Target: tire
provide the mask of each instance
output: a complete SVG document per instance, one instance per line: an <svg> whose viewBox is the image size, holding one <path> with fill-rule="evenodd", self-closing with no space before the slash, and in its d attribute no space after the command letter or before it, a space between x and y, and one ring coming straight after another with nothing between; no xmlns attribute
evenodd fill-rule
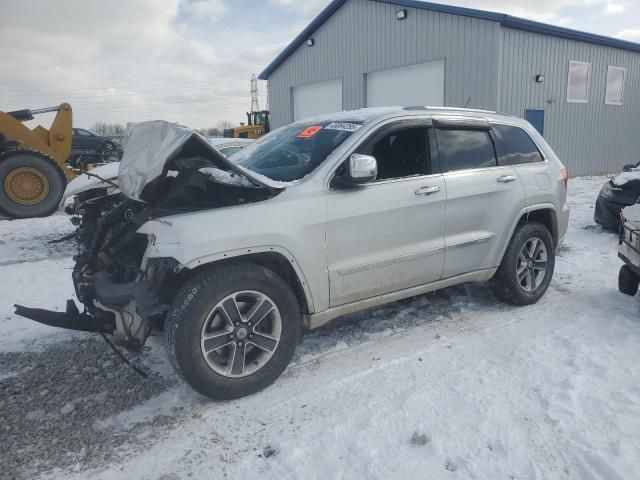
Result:
<svg viewBox="0 0 640 480"><path fill-rule="evenodd" d="M539 222L531 222L518 226L514 233L498 270L491 281L491 286L497 298L511 305L521 306L534 304L542 297L548 288L552 278L555 266L555 245L549 230ZM526 246L539 245L536 240L542 243L546 252L546 262L542 261L542 254L535 254L539 256L533 260L529 260L523 250ZM528 264L522 274L518 273L525 264ZM542 247L536 247L536 253L539 248L542 253ZM544 273L541 269L544 263Z"/></svg>
<svg viewBox="0 0 640 480"><path fill-rule="evenodd" d="M103 155L109 155L115 152L116 148L115 144L111 142L107 141L102 146L100 150L100 154Z"/></svg>
<svg viewBox="0 0 640 480"><path fill-rule="evenodd" d="M16 152L9 152L0 159L0 210L14 218L47 217L58 209L61 200L66 186L66 179L62 170L55 162L48 157L37 152L23 150ZM35 190L21 193L22 197L16 197L16 192L11 193L12 181L16 181L16 173L17 169L26 169L29 175L44 186L44 192L33 198L41 190L39 185Z"/></svg>
<svg viewBox="0 0 640 480"><path fill-rule="evenodd" d="M276 273L265 267L248 263L238 263L213 267L193 277L179 291L167 315L165 326L165 345L170 361L177 372L198 392L214 400L226 400L253 394L265 388L275 381L287 367L301 338L302 326L302 313L297 299L289 285ZM276 307L251 329L245 328L247 332L243 337L241 329L252 323L246 323L252 316L238 308L243 316L241 323L226 322L220 304L226 305L233 296L239 298L248 293L265 296ZM260 336L258 330L270 325L272 329L279 324L280 328L279 341L271 353L262 350L252 343ZM217 350L205 354L205 336L213 322L221 322L221 329L215 331L216 339L225 339L229 335L234 335L233 341ZM242 339L247 340L239 350L246 353L246 359L257 359L243 366L240 376L233 372L236 348L235 343ZM272 331L269 336L276 337ZM255 371L249 372L252 367Z"/></svg>
<svg viewBox="0 0 640 480"><path fill-rule="evenodd" d="M620 269L618 279L618 283L619 291L625 295L634 296L637 294L640 283L640 279L636 273L627 265L623 265Z"/></svg>

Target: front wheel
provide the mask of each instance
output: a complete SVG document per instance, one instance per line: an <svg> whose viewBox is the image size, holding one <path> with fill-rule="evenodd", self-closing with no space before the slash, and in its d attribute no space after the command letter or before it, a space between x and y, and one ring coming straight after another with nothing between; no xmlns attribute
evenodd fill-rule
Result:
<svg viewBox="0 0 640 480"><path fill-rule="evenodd" d="M514 233L499 268L491 282L495 294L501 301L518 306L534 304L544 295L552 279L555 266L555 245L549 230L543 225L537 222L531 222L519 226Z"/></svg>
<svg viewBox="0 0 640 480"><path fill-rule="evenodd" d="M301 336L302 314L295 295L287 283L275 272L259 265L243 263L212 268L194 277L180 291L167 316L165 328L165 345L171 362L175 368L195 390L213 399L224 400L252 394L266 387L276 380L289 364Z"/></svg>

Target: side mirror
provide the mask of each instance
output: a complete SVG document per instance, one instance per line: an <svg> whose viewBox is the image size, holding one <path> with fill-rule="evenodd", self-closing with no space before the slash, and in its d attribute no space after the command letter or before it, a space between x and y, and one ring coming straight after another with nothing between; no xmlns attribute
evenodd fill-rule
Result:
<svg viewBox="0 0 640 480"><path fill-rule="evenodd" d="M624 166L623 169L624 172L629 172L636 168L637 166L633 164L628 164Z"/></svg>
<svg viewBox="0 0 640 480"><path fill-rule="evenodd" d="M360 185L369 183L375 181L378 175L377 160L372 156L357 154L352 154L349 160L348 168L344 176L344 180L351 185Z"/></svg>

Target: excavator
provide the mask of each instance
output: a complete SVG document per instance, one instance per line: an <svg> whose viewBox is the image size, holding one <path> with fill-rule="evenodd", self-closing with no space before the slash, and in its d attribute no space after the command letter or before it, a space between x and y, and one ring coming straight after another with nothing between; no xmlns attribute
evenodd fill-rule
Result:
<svg viewBox="0 0 640 480"><path fill-rule="evenodd" d="M261 111L246 112L248 121L247 125L241 124L241 126L232 129L228 129L223 132L223 136L226 138L239 138L256 139L270 132L269 111L265 110Z"/></svg>
<svg viewBox="0 0 640 480"><path fill-rule="evenodd" d="M76 174L66 163L70 155L72 147L72 108L68 103L64 103L59 106L32 110L28 109L9 112L0 112L0 212L14 218L27 218L48 216L57 210L65 189L67 181L75 178ZM41 126L30 129L23 123L34 119L34 115L57 112L56 116L48 130Z"/></svg>

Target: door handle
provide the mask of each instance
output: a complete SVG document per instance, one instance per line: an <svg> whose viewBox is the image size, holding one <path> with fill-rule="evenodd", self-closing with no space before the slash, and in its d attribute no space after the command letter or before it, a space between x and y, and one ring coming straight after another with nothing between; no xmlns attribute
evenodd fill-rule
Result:
<svg viewBox="0 0 640 480"><path fill-rule="evenodd" d="M415 195L424 196L426 196L434 194L440 192L441 188L438 186L425 186L415 191Z"/></svg>
<svg viewBox="0 0 640 480"><path fill-rule="evenodd" d="M502 183L509 183L517 180L517 177L512 175L503 175L497 178L497 182Z"/></svg>

